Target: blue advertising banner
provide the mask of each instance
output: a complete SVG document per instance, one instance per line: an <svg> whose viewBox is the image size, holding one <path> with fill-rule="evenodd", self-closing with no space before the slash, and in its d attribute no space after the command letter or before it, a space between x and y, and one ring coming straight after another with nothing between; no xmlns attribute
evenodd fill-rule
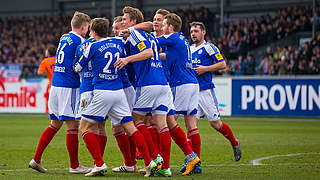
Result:
<svg viewBox="0 0 320 180"><path fill-rule="evenodd" d="M320 78L312 78L308 79L302 78L295 78L285 79L281 78L277 79L249 79L232 79L232 115L253 115L298 116L320 116Z"/></svg>

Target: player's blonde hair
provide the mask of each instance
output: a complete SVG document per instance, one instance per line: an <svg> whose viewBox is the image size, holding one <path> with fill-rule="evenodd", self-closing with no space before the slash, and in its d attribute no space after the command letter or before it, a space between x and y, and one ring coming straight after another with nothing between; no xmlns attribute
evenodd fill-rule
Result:
<svg viewBox="0 0 320 180"><path fill-rule="evenodd" d="M189 25L191 26L189 27L198 26L199 26L202 31L207 29L205 27L205 26L203 22L199 22L195 21L193 23L192 21Z"/></svg>
<svg viewBox="0 0 320 180"><path fill-rule="evenodd" d="M169 25L171 25L175 28L173 29L175 32L179 32L181 30L182 22L181 18L176 14L174 13L170 13L168 14L163 18L166 19L167 19L167 24Z"/></svg>
<svg viewBox="0 0 320 180"><path fill-rule="evenodd" d="M133 20L136 20L136 24L142 23L144 21L144 17L142 13L139 9L128 6L127 6L123 8L123 14L127 13L127 15L128 13L131 21Z"/></svg>
<svg viewBox="0 0 320 180"><path fill-rule="evenodd" d="M165 9L158 9L156 12L156 14L160 14L164 16L165 16L171 12Z"/></svg>
<svg viewBox="0 0 320 180"><path fill-rule="evenodd" d="M71 22L71 27L76 28L80 28L82 24L86 23L90 23L91 19L87 14L76 11L73 16Z"/></svg>
<svg viewBox="0 0 320 180"><path fill-rule="evenodd" d="M113 23L117 23L122 21L122 16L116 16L115 18L114 16Z"/></svg>

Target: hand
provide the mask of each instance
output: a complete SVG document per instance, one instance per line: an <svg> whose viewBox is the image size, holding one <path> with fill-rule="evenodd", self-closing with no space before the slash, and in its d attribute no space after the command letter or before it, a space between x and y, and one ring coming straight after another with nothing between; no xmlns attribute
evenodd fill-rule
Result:
<svg viewBox="0 0 320 180"><path fill-rule="evenodd" d="M196 65L197 67L193 69L198 73L196 74L199 74L200 75L206 72L207 72L207 67L205 66L200 65Z"/></svg>
<svg viewBox="0 0 320 180"><path fill-rule="evenodd" d="M128 59L126 58L120 58L114 63L114 67L117 69L121 70L124 66L128 64Z"/></svg>
<svg viewBox="0 0 320 180"><path fill-rule="evenodd" d="M125 39L130 36L130 31L128 29L124 29L120 31L120 34L123 35L124 39Z"/></svg>

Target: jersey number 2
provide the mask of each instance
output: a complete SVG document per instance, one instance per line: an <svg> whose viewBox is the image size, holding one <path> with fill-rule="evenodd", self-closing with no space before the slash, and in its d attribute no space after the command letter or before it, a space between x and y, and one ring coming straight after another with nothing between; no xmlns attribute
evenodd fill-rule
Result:
<svg viewBox="0 0 320 180"><path fill-rule="evenodd" d="M104 73L111 73L111 69L110 71L109 67L113 59L113 57L112 53L108 51L107 53L106 51L104 58L109 59L106 65L103 70ZM116 53L115 54L115 58L116 60L119 59L120 55L120 53L118 52Z"/></svg>

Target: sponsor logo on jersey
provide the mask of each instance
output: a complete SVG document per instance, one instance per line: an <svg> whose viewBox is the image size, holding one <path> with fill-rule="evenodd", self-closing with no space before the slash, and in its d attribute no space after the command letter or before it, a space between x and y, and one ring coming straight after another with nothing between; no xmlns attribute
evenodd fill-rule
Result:
<svg viewBox="0 0 320 180"><path fill-rule="evenodd" d="M222 55L219 53L218 53L214 56L216 57L218 61L223 59Z"/></svg>
<svg viewBox="0 0 320 180"><path fill-rule="evenodd" d="M140 42L137 46L140 51L140 52L146 48L146 46L144 42Z"/></svg>

